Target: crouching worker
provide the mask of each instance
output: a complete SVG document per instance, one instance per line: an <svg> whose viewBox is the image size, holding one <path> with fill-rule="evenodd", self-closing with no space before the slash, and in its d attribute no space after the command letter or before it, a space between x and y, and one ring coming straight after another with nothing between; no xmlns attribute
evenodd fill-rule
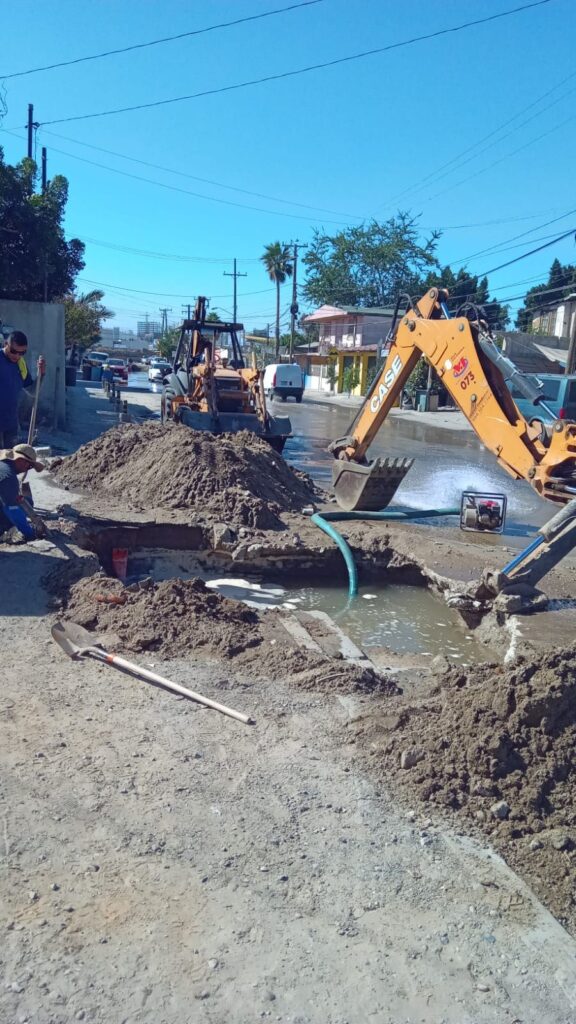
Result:
<svg viewBox="0 0 576 1024"><path fill-rule="evenodd" d="M36 538L37 532L28 519L21 502L21 497L18 479L18 474L26 474L32 467L40 473L44 468L43 464L38 460L36 452L32 446L25 444L20 444L11 449L0 449L0 536L15 526L28 541Z"/></svg>

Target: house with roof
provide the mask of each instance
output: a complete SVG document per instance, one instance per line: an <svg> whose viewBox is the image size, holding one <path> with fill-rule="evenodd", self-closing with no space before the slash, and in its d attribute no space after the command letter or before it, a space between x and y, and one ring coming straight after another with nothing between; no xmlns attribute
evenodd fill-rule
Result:
<svg viewBox="0 0 576 1024"><path fill-rule="evenodd" d="M338 393L343 392L347 369L355 369L358 382L352 390L353 394L365 394L388 347L387 340L394 313L392 307L342 307L323 305L301 320L303 327L316 327L318 336L316 365L310 365L311 389L314 389L314 376L319 380L317 390L329 390L327 368L331 361L335 368L335 386Z"/></svg>

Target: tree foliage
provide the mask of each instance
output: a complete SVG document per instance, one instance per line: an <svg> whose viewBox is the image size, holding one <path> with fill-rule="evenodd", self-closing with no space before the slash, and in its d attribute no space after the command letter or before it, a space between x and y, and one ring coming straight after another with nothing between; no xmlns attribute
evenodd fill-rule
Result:
<svg viewBox="0 0 576 1024"><path fill-rule="evenodd" d="M486 320L491 328L504 328L509 320L509 308L489 298L488 277L479 278L471 274L465 269L460 269L455 275L450 266L446 266L438 272L429 274L424 284L425 288L440 287L448 289L449 293L449 308L452 315L456 314L459 308L467 302L482 308Z"/></svg>
<svg viewBox="0 0 576 1024"><path fill-rule="evenodd" d="M280 287L292 274L293 270L292 255L289 247L277 241L266 246L261 258L269 277L276 284L276 322L275 326L276 358L279 358L280 346Z"/></svg>
<svg viewBox="0 0 576 1024"><path fill-rule="evenodd" d="M434 232L421 244L415 219L403 212L383 223L373 220L365 225L345 229L332 236L316 231L312 243L303 259L307 269L307 278L304 290L307 300L317 305L326 304L345 306L384 306L393 304L399 292L420 293L424 276L438 264L435 253L439 232Z"/></svg>
<svg viewBox="0 0 576 1024"><path fill-rule="evenodd" d="M158 355L170 362L175 353L180 337L181 331L181 327L174 327L169 329L163 336L158 339L156 347ZM206 319L210 319L208 316Z"/></svg>
<svg viewBox="0 0 576 1024"><path fill-rule="evenodd" d="M65 321L65 336L67 345L74 344L82 348L94 345L99 339L103 321L114 316L114 313L103 305L104 292L97 288L88 293L77 295L73 292L64 297Z"/></svg>
<svg viewBox="0 0 576 1024"><path fill-rule="evenodd" d="M533 287L527 291L523 305L518 311L516 325L520 331L529 332L531 329L532 321L538 314L555 306L568 294L576 289L576 265L562 265L559 260L555 259L551 266L547 280Z"/></svg>
<svg viewBox="0 0 576 1024"><path fill-rule="evenodd" d="M15 166L7 165L0 147L0 297L7 299L37 301L61 299L73 289L75 277L84 267L84 244L78 239L66 240L62 224L68 195L68 182L63 176L56 176L48 185L44 194L35 193L36 164L27 158Z"/></svg>

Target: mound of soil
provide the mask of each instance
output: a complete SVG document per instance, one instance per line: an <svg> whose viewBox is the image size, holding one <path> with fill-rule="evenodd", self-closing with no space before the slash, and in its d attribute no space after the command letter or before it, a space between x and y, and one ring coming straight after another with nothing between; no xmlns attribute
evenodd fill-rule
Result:
<svg viewBox="0 0 576 1024"><path fill-rule="evenodd" d="M202 580L171 580L158 583L148 579L127 587L103 574L98 574L72 585L66 617L99 634L102 638L113 637L121 648L135 652L154 651L168 658L176 658L198 648L206 648L212 653L230 657L262 642L257 614L245 605L225 598L206 587Z"/></svg>
<svg viewBox="0 0 576 1024"><path fill-rule="evenodd" d="M520 658L512 667L485 665L465 673L453 667L441 676L430 698L397 707L395 719L387 723L381 752L386 770L392 769L401 788L428 806L432 804L463 815L482 828L510 862L528 876L535 889L561 919L576 925L576 891L573 884L576 861L576 645L554 653L547 653L530 662Z"/></svg>
<svg viewBox="0 0 576 1024"><path fill-rule="evenodd" d="M205 655L224 658L238 670L265 680L290 680L302 689L329 692L376 691L387 694L398 692L395 684L374 670L303 649L292 642L281 621L282 613L270 611L261 614L239 602L223 597L198 579L183 580L177 579L156 583L150 579L126 587L119 581L99 573L72 584L66 604L65 618L94 631L105 646L121 652L155 652L168 659L191 655L201 649Z"/></svg>
<svg viewBox="0 0 576 1024"><path fill-rule="evenodd" d="M264 529L280 529L283 525L279 517L282 512L298 512L317 499L317 492L309 477L292 469L265 441L246 431L218 436L172 424L145 423L123 425L113 428L82 447L54 469L58 481L67 487L97 495L107 494L135 508L189 509L197 521L213 522L218 521Z"/></svg>

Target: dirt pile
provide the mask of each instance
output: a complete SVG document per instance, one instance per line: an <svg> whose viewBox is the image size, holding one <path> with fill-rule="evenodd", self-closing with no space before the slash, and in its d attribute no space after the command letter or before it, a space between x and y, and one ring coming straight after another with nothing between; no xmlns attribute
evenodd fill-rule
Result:
<svg viewBox="0 0 576 1024"><path fill-rule="evenodd" d="M171 424L147 423L124 425L112 429L85 445L54 468L58 481L65 486L98 495L106 494L133 508L189 509L196 521L218 521L264 529L278 529L283 526L279 517L282 512L298 512L318 498L314 485L306 475L295 471L265 442L249 432L216 436Z"/></svg>
<svg viewBox="0 0 576 1024"><path fill-rule="evenodd" d="M237 670L261 679L289 679L301 689L328 691L397 693L395 684L372 669L303 649L293 642L282 624L283 613L272 611L261 613L215 592L199 579L177 579L156 583L151 578L126 587L119 581L100 573L72 584L63 617L94 631L106 647L122 652L154 652L168 659L194 654L199 651L210 657L224 658Z"/></svg>
<svg viewBox="0 0 576 1024"><path fill-rule="evenodd" d="M511 667L484 665L466 673L454 667L439 677L431 697L397 707L395 716L384 725L384 738L380 740L382 764L413 798L463 814L483 829L508 860L521 869L559 917L576 922L576 893L573 886L576 861L576 645L529 661L521 659Z"/></svg>

